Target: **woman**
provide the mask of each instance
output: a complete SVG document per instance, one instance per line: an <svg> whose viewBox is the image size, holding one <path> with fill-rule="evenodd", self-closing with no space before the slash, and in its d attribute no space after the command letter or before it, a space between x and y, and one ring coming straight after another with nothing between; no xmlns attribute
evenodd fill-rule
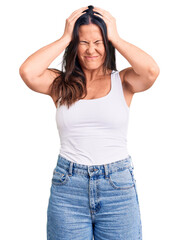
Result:
<svg viewBox="0 0 179 240"><path fill-rule="evenodd" d="M89 6L74 11L66 21L64 33L60 39L40 49L27 58L20 68L20 75L29 88L37 92L47 94L51 96L57 108L56 119L61 143L60 152L57 159L57 163L53 172L51 189L47 214L47 240L54 240L89 240L93 239L98 240L111 240L118 239L133 240L142 239L142 228L139 203L132 159L127 150L127 132L130 104L134 93L144 91L152 86L159 74L159 68L155 61L145 52L122 39L118 33L115 19L109 12L97 7ZM115 48L127 59L131 66L119 72L116 68L115 55ZM65 49L61 71L56 69L48 68L51 63Z"/></svg>

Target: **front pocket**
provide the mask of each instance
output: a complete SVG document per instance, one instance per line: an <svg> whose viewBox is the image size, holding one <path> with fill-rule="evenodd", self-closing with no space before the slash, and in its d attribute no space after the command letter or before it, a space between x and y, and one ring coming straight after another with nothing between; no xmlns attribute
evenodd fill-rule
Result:
<svg viewBox="0 0 179 240"><path fill-rule="evenodd" d="M112 172L109 177L109 181L113 188L118 189L128 189L133 188L135 184L134 179L131 173L132 169L130 168L131 169L127 168L124 168L126 169L115 171L117 172Z"/></svg>
<svg viewBox="0 0 179 240"><path fill-rule="evenodd" d="M53 172L52 183L52 184L57 185L63 185L67 183L69 179L69 177L68 172L64 169L58 166L57 165Z"/></svg>

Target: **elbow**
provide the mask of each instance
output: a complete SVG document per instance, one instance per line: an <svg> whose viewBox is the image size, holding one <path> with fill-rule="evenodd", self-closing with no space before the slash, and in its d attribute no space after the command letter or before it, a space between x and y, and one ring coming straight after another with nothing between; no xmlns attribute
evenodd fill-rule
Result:
<svg viewBox="0 0 179 240"><path fill-rule="evenodd" d="M19 69L19 74L21 78L26 84L30 82L31 78L31 77L28 70L22 65L21 65Z"/></svg>
<svg viewBox="0 0 179 240"><path fill-rule="evenodd" d="M22 64L19 69L19 74L21 77L27 74L27 69L22 65L24 64Z"/></svg>
<svg viewBox="0 0 179 240"><path fill-rule="evenodd" d="M160 73L160 67L159 69L158 65L156 65L154 66L149 68L148 72L149 78L151 81L155 81L159 75Z"/></svg>
<svg viewBox="0 0 179 240"><path fill-rule="evenodd" d="M26 67L28 66L26 66L23 64L22 64L19 69L19 74L21 77L22 78L27 78L32 79L33 75L32 76L32 71L31 71Z"/></svg>

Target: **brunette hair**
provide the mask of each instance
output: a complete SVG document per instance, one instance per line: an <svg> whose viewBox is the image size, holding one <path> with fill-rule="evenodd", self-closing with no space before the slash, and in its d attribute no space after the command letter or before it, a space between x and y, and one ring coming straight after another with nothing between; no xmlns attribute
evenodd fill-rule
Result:
<svg viewBox="0 0 179 240"><path fill-rule="evenodd" d="M107 28L105 23L103 19L93 13L102 14L92 11L94 7L90 5L87 10L83 11L87 13L80 16L75 23L72 36L72 39L70 43L66 48L63 56L62 65L62 69L61 71L57 69L53 68L48 68L51 70L59 74L54 80L50 86L51 90L51 94L55 93L55 95L59 97L56 101L56 104L60 98L59 104L63 106L63 104L68 106L68 108L76 101L83 98L82 97L84 94L87 95L86 85L86 81L84 73L82 69L78 60L77 52L78 48L79 38L78 30L81 25L96 24L101 30L102 35L105 49L106 53L106 57L103 66L103 71L105 76L107 69L112 70L116 70L116 64L115 49L112 44L107 38Z"/></svg>

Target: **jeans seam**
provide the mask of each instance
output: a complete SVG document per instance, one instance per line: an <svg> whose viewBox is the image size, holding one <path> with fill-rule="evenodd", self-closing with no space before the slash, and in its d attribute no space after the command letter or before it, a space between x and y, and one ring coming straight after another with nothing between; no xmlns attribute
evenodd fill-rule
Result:
<svg viewBox="0 0 179 240"><path fill-rule="evenodd" d="M134 187L135 186L135 182L133 180L133 176L132 179L133 184L131 186L127 187L117 187L113 182L110 177L110 174L109 176L109 182L112 186L113 188L117 189L126 190ZM128 168L127 166L124 170L128 169L131 175L132 175L130 169L130 165Z"/></svg>
<svg viewBox="0 0 179 240"><path fill-rule="evenodd" d="M68 174L59 173L55 171L54 172L52 179L52 184L55 185L64 185L69 181L69 177ZM55 182L54 179L54 174L56 174L57 173L59 175L63 175L64 176L65 175L66 176L64 181L59 182L61 181L58 182Z"/></svg>

